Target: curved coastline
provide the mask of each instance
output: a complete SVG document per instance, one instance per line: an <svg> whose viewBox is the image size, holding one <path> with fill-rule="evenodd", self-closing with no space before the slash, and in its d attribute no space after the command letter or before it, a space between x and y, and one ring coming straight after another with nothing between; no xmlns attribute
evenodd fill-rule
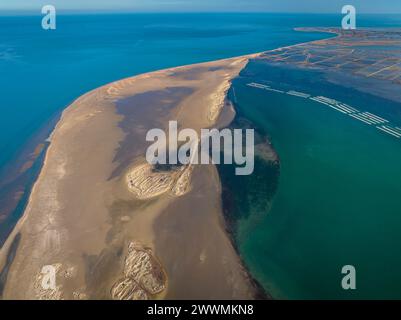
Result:
<svg viewBox="0 0 401 320"><path fill-rule="evenodd" d="M51 142L46 154L41 172L38 179L33 186L27 207L24 213L0 251L0 269L4 266L7 258L7 254L13 242L14 238L22 232L22 238L23 240L24 226L30 218L28 213L32 210L32 204L35 200L35 195L38 191L38 183L43 177L49 164L49 158L51 158L53 144L57 138L55 138L59 132L65 130L66 124L66 119L68 119L72 113L80 113L78 106L83 106L91 100L103 102L99 97L99 93L109 95L110 100L112 103L106 106L102 106L102 112L106 113L109 112L109 117L113 118L113 122L118 126L121 121L121 114L111 113L107 109L112 104L115 109L115 101L120 100L119 91L127 89L126 85L133 83L141 79L148 79L157 76L166 76L166 74L176 76L176 73L185 73L188 69L206 66L212 68L211 66L219 65L227 66L227 62L240 61L240 68L234 68L236 69L230 80L232 80L245 65L249 59L259 56L261 53L238 57L203 63L162 70L120 80L93 90L80 97L71 104L68 108L64 110L60 120L56 126L49 140ZM172 204L172 200L164 197L161 201L161 205L157 206L157 214L151 214L152 217L145 218L145 223L148 224L148 231L152 229L153 223L148 220L157 219L160 221L164 219L166 215L160 215L160 212L164 210L171 211ZM188 123L188 127L193 127L198 130L207 124L207 122L197 123L191 119L193 116L190 110L185 111L181 103L181 107L175 114L177 117L179 114L183 123ZM216 226L224 233L219 235L219 239L223 239L226 248L231 248L230 235L226 234L227 229L224 225L224 222L219 217ZM235 261L238 257L234 258L232 268L237 269L237 273L240 278L245 279L250 276L244 276L246 272L239 261ZM229 296L233 298L237 297L242 298L249 294L248 298L260 295L256 293L249 286L249 284L244 284L245 291L241 291L240 296ZM120 128L114 128L114 145L113 149L118 143L122 141L127 133L121 132ZM145 244L153 248L153 249L158 256L161 250L154 246L155 237L146 235L144 239ZM216 185L220 183L216 170L212 168L208 168L207 171L215 180ZM27 298L25 297L35 298L34 289L31 284L29 287L30 292L26 293L22 296L17 296L17 298ZM115 161L114 157L111 152L108 155L108 160L114 163ZM120 249L124 251L124 245L127 243L121 240L119 244ZM97 113L89 112L86 116L94 117ZM66 172L58 172L61 180L64 176ZM174 298L181 297L178 295L167 295L167 297ZM86 294L82 293L78 293L78 296L85 298ZM215 192L219 197L221 190L218 188ZM17 272L13 272L12 278L17 278ZM127 97L132 96L132 91L126 94ZM12 294L7 294L6 298L15 296ZM186 80L184 74L182 81L192 81L187 79ZM217 297L223 297L227 292L221 292L222 295ZM108 218L104 216L103 221L108 220ZM93 295L98 296L95 289ZM18 256L18 251L23 249L18 248L16 255ZM241 267L239 268L235 267L236 263ZM25 233L28 234L32 232L32 230ZM11 273L14 266L12 264L11 269ZM22 261L17 264L21 266ZM81 118L85 117L85 115L81 115ZM101 293L99 297L104 297ZM11 286L7 287L10 291ZM108 186L108 190L112 191ZM217 203L221 200L217 199ZM213 205L217 205L215 201ZM213 214L217 214L215 210ZM244 283L248 282L244 279ZM255 287L254 283L251 287ZM107 235L106 231L103 234ZM190 267L186 266L187 270ZM98 249L93 251L99 251ZM202 261L202 255L200 259ZM197 173L201 176L202 174Z"/></svg>
<svg viewBox="0 0 401 320"><path fill-rule="evenodd" d="M66 141L70 132L86 131L89 124L84 128L76 124L94 118L101 118L100 121L114 122L114 129L107 130L103 122L102 131L108 131L109 142L115 140L106 148L110 151L101 151L107 153L107 161L113 164L115 146L122 141L127 133L119 127L123 117L118 114L112 114L111 106L115 107L115 102L126 96L132 96L136 94L131 89L129 82L135 82L138 86L138 80L145 79L148 83L144 85L145 91L149 90L152 86L149 81L153 80L161 84L164 91L167 86L159 79L168 77L170 73L181 73L195 66L185 66L156 72L122 80L102 87L90 92L79 98L68 108L64 112L51 137L51 142L45 157L43 168L38 179L33 188L29 202L24 214L1 250L1 255L4 259L13 239L17 234L21 234L21 241L10 269L4 291L4 298L42 298L33 284L26 280L37 274L38 268L46 260L62 261L64 256L60 252L66 250L73 251L71 244L71 238L75 236L73 231L75 228L70 223L65 221L65 208L66 204L62 195L57 192L66 176L74 175L73 171L80 169L76 167L72 170L67 163L70 156L74 159L78 157L71 149L72 155L65 151L66 145L73 149L71 141ZM151 247L157 253L158 249L152 244L154 235L152 237L152 215L156 216L174 201L168 197L162 197L159 204L155 205L156 208L142 210L149 215L143 219L147 220L148 230L133 232L143 241L145 245ZM228 76L227 72L236 75L250 56L231 59L227 59L216 62L195 65L210 68L218 66L214 72L223 78ZM206 125L208 117L208 112L199 114L203 119L195 121L182 107L175 111L175 115L179 115L181 123L193 122L188 125L198 130ZM243 279L244 287L239 293L234 292L230 289L224 290L220 293L222 297L226 296L234 298L239 294L238 298L248 294L252 291L241 274L241 270L237 269L235 259L232 255L228 254L232 260L230 264L231 270L237 270L238 276ZM85 292L69 292L64 298L79 297L84 298L88 296L93 297L107 298L103 293L96 292L96 288L88 288L92 280L85 279ZM78 258L74 252L68 259L67 268L61 272L73 274L83 268L82 262L77 263ZM102 254L102 248L108 240L101 240L102 236L97 238L101 244L92 241L91 245L85 243L81 252L90 251ZM98 221L100 225L105 224L103 234L107 237L115 225L105 222L109 219L105 211L102 219ZM219 223L215 225L217 239L221 240L224 235L218 232ZM119 246L124 250L126 241L119 239ZM38 255L47 254L45 260L38 261ZM214 83L203 93L213 92ZM118 177L114 183L116 188L121 188ZM60 289L60 293L55 294L54 298L58 298L66 289ZM184 79L176 79L180 84L189 81ZM210 74L208 68L198 74ZM229 243L221 241L229 252ZM109 170L107 176L103 176L102 180L109 177L113 170ZM25 281L20 279L25 279L28 283L24 286L24 290L20 290ZM46 208L40 208L42 204L51 206ZM119 94L125 90L131 92L124 94ZM106 117L101 116L100 113L108 113ZM170 275L169 284L174 277ZM107 96L108 100L102 98L102 95ZM100 103L100 108L93 103ZM43 213L43 209L48 210L48 213ZM79 136L87 136L82 132ZM125 192L121 190L119 197ZM203 97L204 101L204 94L195 98ZM213 216L218 211L213 210ZM47 199L45 204L43 196ZM62 211L64 216L59 216ZM47 183L47 189L43 190ZM64 242L70 242L66 246ZM82 283L82 279L76 282ZM94 142L99 139L95 137ZM114 275L109 277L115 279ZM72 140L77 139L76 135ZM233 292L234 296L228 293ZM112 135L116 138L111 139ZM209 167L208 171L213 168Z"/></svg>

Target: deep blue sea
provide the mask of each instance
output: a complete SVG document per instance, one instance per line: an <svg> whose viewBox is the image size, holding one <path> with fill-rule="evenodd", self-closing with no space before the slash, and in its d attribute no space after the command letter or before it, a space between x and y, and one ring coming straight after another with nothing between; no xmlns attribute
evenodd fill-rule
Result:
<svg viewBox="0 0 401 320"><path fill-rule="evenodd" d="M298 27L324 26L341 27L341 15L279 14L258 13L246 14L234 13L187 14L149 14L57 15L57 30L47 32L41 28L41 16L2 16L0 11L0 202L0 245L22 212L31 185L40 167L39 163L33 166L32 174L20 179L15 173L37 144L49 134L61 111L80 95L92 89L118 79L164 68L237 56L332 36L326 34L297 32L292 29ZM358 27L401 27L401 16L377 16L358 16ZM26 192L15 209L16 203L10 204L16 191Z"/></svg>

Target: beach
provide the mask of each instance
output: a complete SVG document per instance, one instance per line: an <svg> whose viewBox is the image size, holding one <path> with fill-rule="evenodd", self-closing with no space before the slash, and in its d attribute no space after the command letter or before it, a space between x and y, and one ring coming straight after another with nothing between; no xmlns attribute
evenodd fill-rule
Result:
<svg viewBox="0 0 401 320"><path fill-rule="evenodd" d="M34 186L25 213L0 251L1 270L6 263L8 251L17 235L19 240L12 262L9 266L3 291L3 299L120 299L138 297L142 299L252 299L259 293L243 267L226 231L222 210L220 183L216 168L212 165L197 166L181 173L178 187L150 196L146 199L138 198L128 189L126 177L130 170L143 163L147 145L145 138L147 130L155 127L166 128L169 120L177 120L180 128L192 128L196 130L215 126L222 111L227 122L235 114L225 98L230 82L253 55L153 72L115 82L92 91L79 98L65 110L51 137L41 173ZM52 265L57 272L57 287L49 292L41 289L42 267ZM141 255L148 260L152 270L140 262ZM132 271L135 265L143 272Z"/></svg>
<svg viewBox="0 0 401 320"><path fill-rule="evenodd" d="M387 51L366 51L366 45L380 45L384 31L363 31L352 35L329 28L302 29L339 34L331 39L283 47L262 53L162 70L120 80L94 90L80 97L65 110L51 137L42 170L34 186L24 214L0 251L0 293L4 299L248 299L271 297L289 299L394 297L396 293L389 278L383 283L369 281L355 296L345 293L337 283L340 266L353 263L362 268L365 279L372 279L376 270L385 269L388 262L396 269L400 260L386 258L385 253L400 236L396 227L389 232L388 226L399 226L399 185L393 177L399 174L399 140L401 136L398 92L400 69L389 64ZM154 128L167 129L171 120L178 122L178 129L190 128L199 133L202 128L256 128L255 172L251 177L237 178L226 168L210 165L152 166L145 160L147 131ZM41 288L43 266L52 266L57 274L57 287L49 291ZM367 239L375 239L375 246L366 251L359 250ZM355 64L354 55L362 47L366 60ZM380 65L375 64L375 57L383 58ZM368 93L371 84L375 84L375 92ZM379 211L380 215L380 234L376 215ZM371 155L372 144L379 152ZM372 253L380 258L371 263ZM391 43L397 48L398 38Z"/></svg>

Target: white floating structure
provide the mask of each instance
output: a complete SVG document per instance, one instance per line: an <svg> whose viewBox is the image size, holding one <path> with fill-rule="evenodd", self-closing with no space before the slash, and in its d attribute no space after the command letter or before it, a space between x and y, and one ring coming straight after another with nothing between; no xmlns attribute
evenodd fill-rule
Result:
<svg viewBox="0 0 401 320"><path fill-rule="evenodd" d="M277 92L280 93L284 93L284 91L280 90L274 89L269 86L257 83L248 83L247 86L253 87L266 90L269 91Z"/></svg>
<svg viewBox="0 0 401 320"><path fill-rule="evenodd" d="M248 83L247 86L258 88L263 89L269 88L270 86L265 85L257 83L251 82L253 83Z"/></svg>
<svg viewBox="0 0 401 320"><path fill-rule="evenodd" d="M335 104L335 105L339 102L333 99L322 96L317 96L319 97L315 97L330 104Z"/></svg>
<svg viewBox="0 0 401 320"><path fill-rule="evenodd" d="M345 114L349 113L345 111L344 110L333 105L329 103L325 100L322 100L321 97L312 97L314 98L309 98L312 100L328 106L331 108L332 108L344 114Z"/></svg>
<svg viewBox="0 0 401 320"><path fill-rule="evenodd" d="M400 132L395 131L396 128L394 128L386 126L377 126L377 130L378 129L399 139L401 136L401 129Z"/></svg>
<svg viewBox="0 0 401 320"><path fill-rule="evenodd" d="M344 112L342 113L352 113L359 112L358 110L346 104L340 102L336 100L322 96L315 97L317 100L314 101L320 101L323 103L330 104L330 106L336 109L340 109Z"/></svg>
<svg viewBox="0 0 401 320"><path fill-rule="evenodd" d="M347 115L353 118L370 126L376 126L377 129L394 137L400 139L401 137L401 127L394 127L390 125L388 120L376 115L369 112L362 112L359 110L337 100L323 96L319 96L313 97L309 94L292 90L286 92L284 91L272 88L269 86L253 82L246 85L252 87L253 87L265 90L289 95L312 100L319 103L327 106L337 111Z"/></svg>
<svg viewBox="0 0 401 320"><path fill-rule="evenodd" d="M363 112L365 113L360 114L368 118L377 123L388 123L389 121L378 116L368 112Z"/></svg>
<svg viewBox="0 0 401 320"><path fill-rule="evenodd" d="M356 114L350 114L348 115L358 120L370 125L371 125L375 123L370 121L366 119L365 119L362 117Z"/></svg>
<svg viewBox="0 0 401 320"><path fill-rule="evenodd" d="M289 95L291 95L303 98L308 98L312 95L304 93L292 90L291 90L286 93Z"/></svg>
<svg viewBox="0 0 401 320"><path fill-rule="evenodd" d="M284 91L271 88L263 88L266 90L275 92L280 93L284 93Z"/></svg>
<svg viewBox="0 0 401 320"><path fill-rule="evenodd" d="M338 103L336 106L336 107L341 109L342 110L346 112L344 113L350 114L358 112L359 111L353 108L352 109L348 107L345 105Z"/></svg>
<svg viewBox="0 0 401 320"><path fill-rule="evenodd" d="M360 111L346 104L340 102L339 101L338 106L341 107L346 110L350 113L358 112Z"/></svg>

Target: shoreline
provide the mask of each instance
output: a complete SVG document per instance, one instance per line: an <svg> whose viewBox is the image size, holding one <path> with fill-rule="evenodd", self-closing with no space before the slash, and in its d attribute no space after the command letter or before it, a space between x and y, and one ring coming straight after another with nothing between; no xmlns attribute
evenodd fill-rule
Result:
<svg viewBox="0 0 401 320"><path fill-rule="evenodd" d="M21 273L13 271L17 262L16 259L21 259L21 250L25 251L24 246L24 237L28 234L23 230L27 227L27 222L32 221L33 217L30 211L35 210L37 193L41 192L43 181L49 168L48 167L54 165L54 161L49 162L49 158L54 157L54 149L58 147L57 141L61 132L65 131L69 124L67 126L66 118L70 117L72 113L78 113L83 111L75 106L78 104L84 105L87 101L95 96L100 92L114 93L115 87L120 88L123 81L118 81L100 88L98 90L92 91L79 98L68 108L64 112L51 137L51 142L46 154L43 167L39 177L33 188L27 208L24 214L5 243L1 251L3 260L6 256L5 253L12 242L15 235L22 231L21 244L17 250L16 257L11 267L8 277L16 276L20 278ZM153 73L152 75L147 74L137 77L125 79L125 81L134 81L140 79L146 79L150 76L162 75L167 72L179 72L191 67L186 66L175 69L168 69L165 71ZM213 64L220 64L229 63L233 61L245 61L243 57L236 59L226 59L216 62L211 63ZM7 290L12 287L15 290L19 290L11 285L11 287L6 284L5 293L6 298L10 297ZM66 174L61 172L62 176L58 177L61 178ZM17 263L21 267L25 266L25 262L23 265ZM26 292L24 292L24 296L27 297ZM185 113L182 117L186 118ZM34 291L33 287L30 294ZM8 284L10 279L6 280ZM35 245L36 250L39 248ZM32 298L34 296L28 295ZM222 72L218 70L217 72ZM199 128L204 126L199 126Z"/></svg>
<svg viewBox="0 0 401 320"><path fill-rule="evenodd" d="M252 284L253 284L257 291L255 299L262 300L274 300L273 296L262 285L252 274L246 264L242 256L238 246L236 229L238 221L242 217L236 217L234 212L236 207L234 195L235 191L230 190L229 185L225 179L227 175L221 168L225 165L217 165L222 186L222 207L225 224L224 227L229 238ZM231 129L234 128L240 128L244 129L249 127L254 128L256 137L258 141L255 145L256 149L255 156L264 162L266 165L271 166L276 165L280 168L280 159L266 132L263 131L244 115L240 111L233 100L229 96L226 98L230 100L235 114L231 121L225 128ZM265 152L261 152L261 149L257 147L261 145ZM258 166L255 162L255 170L258 170ZM269 200L270 204L274 195Z"/></svg>
<svg viewBox="0 0 401 320"><path fill-rule="evenodd" d="M2 192L1 199L3 211L1 212L2 216L0 218L2 234L0 234L0 249L12 231L25 209L34 184L39 175L44 162L46 151L49 145L48 137L53 131L60 117L61 111L51 117L48 123L32 135L22 147L20 152L15 155L2 169L0 174L2 179L0 189Z"/></svg>
<svg viewBox="0 0 401 320"><path fill-rule="evenodd" d="M62 123L67 114L76 111L75 105L82 104L100 91L107 91L107 93L112 95L116 88L126 81L129 81L139 79L145 79L155 75L159 75L167 72L177 72L191 68L209 64L212 63L222 63L231 60L246 59L247 62L249 59L257 57L264 53L264 52L259 53L232 58L223 59L211 62L200 63L161 70L147 73L132 77L125 78L111 83L90 91L78 98L68 107L63 111L59 121L53 131L50 137L49 136L50 145L46 153L42 169L37 180L32 188L28 203L25 211L6 241L0 251L0 268L4 264L8 249L12 243L14 238L20 231L25 221L30 218L26 214L29 209L32 199L32 194L34 194L37 182L40 178L42 176L43 170L47 165L48 156L51 152L52 144L54 136L60 129ZM299 43L293 46L301 45Z"/></svg>
<svg viewBox="0 0 401 320"><path fill-rule="evenodd" d="M185 65L167 68L155 71L151 71L133 76L131 76L114 81L93 89L87 92L75 99L71 101L71 103L54 115L49 123L39 129L38 133L34 134L31 141L35 141L34 147L41 144L51 143L52 137L59 123L62 119L65 112L73 105L82 99L101 89L120 82L126 80L137 77L146 76L150 74L172 70L177 70L192 67L218 61L223 61L237 58L248 57L250 59L261 55L266 52L284 49L317 41L326 40L324 39L298 43L293 45L285 46L257 53L253 53L240 56L232 57L216 60ZM12 165L14 172L18 171L30 159L25 159L30 152L29 151L33 150L32 142L28 141L26 147L24 147L27 151L22 151L16 155L18 163L18 166ZM26 208L35 183L33 183L30 190L26 191L28 197L28 201L23 205ZM45 162L47 150L43 150L44 156L40 167L42 168ZM294 28L295 31L308 32L307 28ZM324 30L319 32L321 33L335 34L336 33ZM1 174L6 175L4 172L10 165L8 165L2 169ZM6 238L0 245L0 253L3 246L7 240ZM17 178L20 174L15 173L12 179ZM2 265L1 253L0 256L0 270ZM6 237L10 236L13 230L11 230ZM41 169L40 169L36 179L36 181L39 176ZM45 135L43 135L43 131L49 132ZM10 229L14 229L18 223L17 223ZM18 219L19 220L23 218L22 214ZM312 32L318 32L320 31L312 30ZM51 128L51 130L47 129Z"/></svg>
<svg viewBox="0 0 401 320"><path fill-rule="evenodd" d="M134 76L124 78L114 81L93 89L75 99L67 106L53 117L50 124L49 123L38 130L40 131L32 137L32 141L28 141L22 151L16 155L17 164L9 164L0 171L2 176L7 174L5 172L11 166L13 174L8 180L15 180L20 173L16 173L21 170L28 159L23 159L28 157L33 149L40 144L49 143L44 150L45 155L41 164L42 168L46 162L47 150L51 144L52 138L59 124L62 120L65 113L74 105L102 88L108 88L108 87L123 81L138 77L147 76L151 74L161 72L204 64L204 62L199 62L201 63L192 64L152 71ZM6 239L0 246L0 254L2 249L8 239ZM18 223L23 217L22 214L19 218L17 223L11 229L15 229ZM34 189L35 182L30 189L28 198ZM44 135L41 131L49 131L51 132ZM2 266L1 253L0 255L0 270ZM7 238L10 237L13 232L13 230L8 234ZM225 58L217 61L227 60L233 58ZM25 209L28 204L29 200L25 205ZM50 130L46 130L51 127L53 128ZM34 159L36 161L39 156Z"/></svg>

